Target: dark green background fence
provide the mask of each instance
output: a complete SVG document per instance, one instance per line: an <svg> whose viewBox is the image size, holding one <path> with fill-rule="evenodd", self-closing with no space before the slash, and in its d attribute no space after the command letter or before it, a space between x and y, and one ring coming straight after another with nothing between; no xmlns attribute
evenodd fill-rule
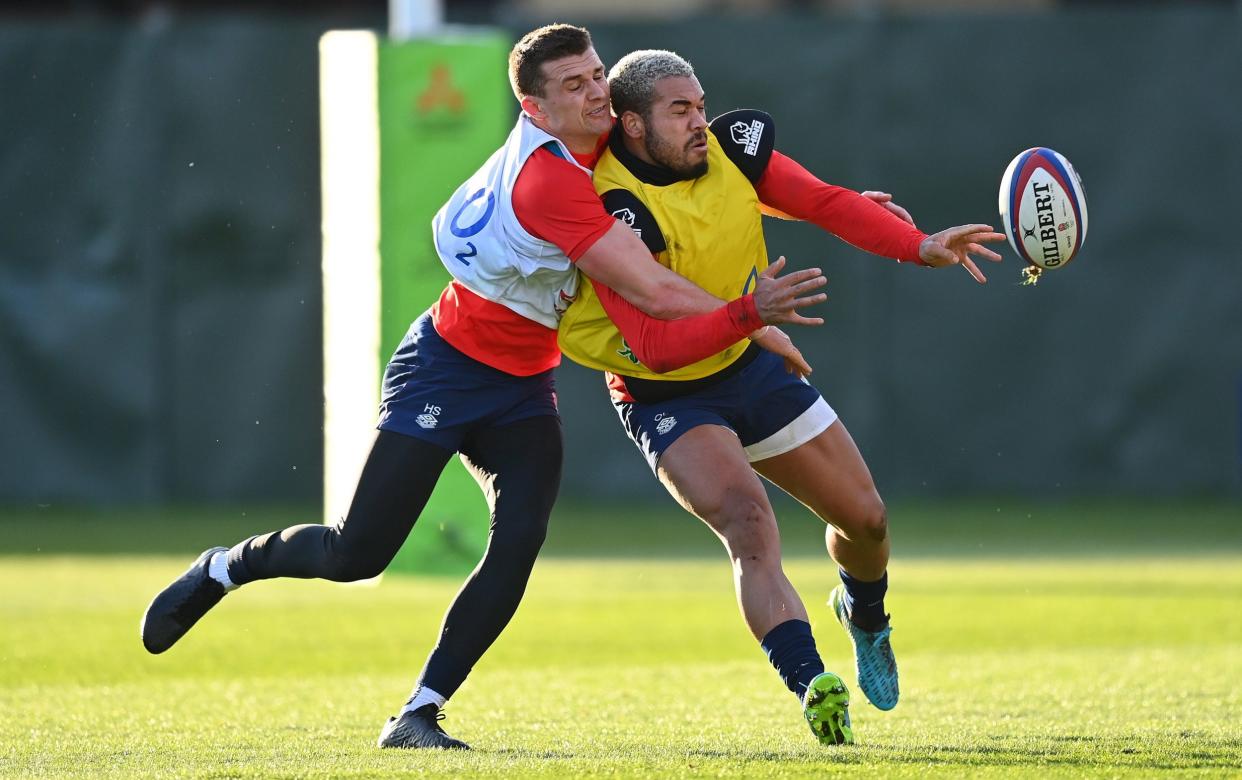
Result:
<svg viewBox="0 0 1242 780"><path fill-rule="evenodd" d="M1045 15L859 19L807 16L689 20L657 25L592 25L599 52L610 63L632 48L673 48L695 63L714 113L741 106L765 108L776 117L779 147L831 183L892 191L926 230L996 217L996 184L1009 158L1030 145L1052 146L1068 156L1083 175L1090 208L1090 236L1079 260L1030 289L1016 286L1019 268L1011 250L982 289L960 271L900 267L860 253L806 225L771 224L769 249L829 270L831 296L823 329L794 333L816 369L814 379L857 438L886 495L1242 495L1242 263L1235 224L1242 207L1242 22L1232 9L1193 8L1174 11L1079 11ZM0 500L15 502L318 500L322 467L317 42L323 23L273 18L154 16L136 23L6 23L0 33ZM606 404L599 376L569 365L558 374L569 447L564 495L621 497L661 495ZM547 20L513 20L514 33Z"/></svg>

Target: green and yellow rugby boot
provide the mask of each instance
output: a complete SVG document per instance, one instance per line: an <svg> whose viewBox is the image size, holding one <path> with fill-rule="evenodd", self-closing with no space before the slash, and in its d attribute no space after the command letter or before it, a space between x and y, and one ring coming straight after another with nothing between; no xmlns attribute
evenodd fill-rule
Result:
<svg viewBox="0 0 1242 780"><path fill-rule="evenodd" d="M890 710L897 706L899 695L898 671L890 640L891 628L887 623L882 629L873 632L864 630L853 623L847 613L844 601L844 585L838 585L830 594L829 604L841 624L846 630L854 647L858 685L869 701L880 710Z"/></svg>
<svg viewBox="0 0 1242 780"><path fill-rule="evenodd" d="M804 715L811 729L822 745L854 744L854 737L850 723L849 710L849 691L839 676L830 672L823 672L812 679L803 698L803 709Z"/></svg>

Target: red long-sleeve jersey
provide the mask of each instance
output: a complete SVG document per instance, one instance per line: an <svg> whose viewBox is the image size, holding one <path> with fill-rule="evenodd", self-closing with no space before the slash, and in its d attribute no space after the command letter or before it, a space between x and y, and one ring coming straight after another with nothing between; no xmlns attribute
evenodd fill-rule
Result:
<svg viewBox="0 0 1242 780"><path fill-rule="evenodd" d="M756 184L756 191L762 203L800 220L811 222L860 249L900 261L924 264L919 255L919 246L927 235L871 200L852 190L823 182L794 160L773 149L765 170Z"/></svg>

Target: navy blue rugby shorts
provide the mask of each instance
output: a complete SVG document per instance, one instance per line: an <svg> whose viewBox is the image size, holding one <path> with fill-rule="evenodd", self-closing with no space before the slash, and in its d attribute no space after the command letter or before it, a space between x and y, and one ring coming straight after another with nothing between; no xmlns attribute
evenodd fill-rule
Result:
<svg viewBox="0 0 1242 780"><path fill-rule="evenodd" d="M525 377L514 376L486 365L462 353L442 339L433 327L429 313L425 313L412 323L384 373L378 428L419 438L453 451L460 450L465 437L474 429L501 427L521 420L544 415L558 416L553 370Z"/></svg>
<svg viewBox="0 0 1242 780"><path fill-rule="evenodd" d="M701 425L712 424L729 428L737 435L750 462L760 461L795 449L826 430L837 418L837 414L810 384L787 372L782 358L764 349L742 370L706 388L655 403L614 402L624 428L655 472L660 458L668 447L687 431Z"/></svg>

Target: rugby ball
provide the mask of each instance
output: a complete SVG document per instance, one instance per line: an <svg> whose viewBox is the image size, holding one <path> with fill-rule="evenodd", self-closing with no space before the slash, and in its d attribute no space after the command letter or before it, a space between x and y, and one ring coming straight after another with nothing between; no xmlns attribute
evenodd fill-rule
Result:
<svg viewBox="0 0 1242 780"><path fill-rule="evenodd" d="M1088 224L1087 206L1080 178L1068 160L1062 155L1048 148L1038 147L1024 150L1010 162L1001 181L999 196L1000 216L1010 244L1024 261L1041 269L1055 269L1066 265L1077 255L1085 240Z"/></svg>

